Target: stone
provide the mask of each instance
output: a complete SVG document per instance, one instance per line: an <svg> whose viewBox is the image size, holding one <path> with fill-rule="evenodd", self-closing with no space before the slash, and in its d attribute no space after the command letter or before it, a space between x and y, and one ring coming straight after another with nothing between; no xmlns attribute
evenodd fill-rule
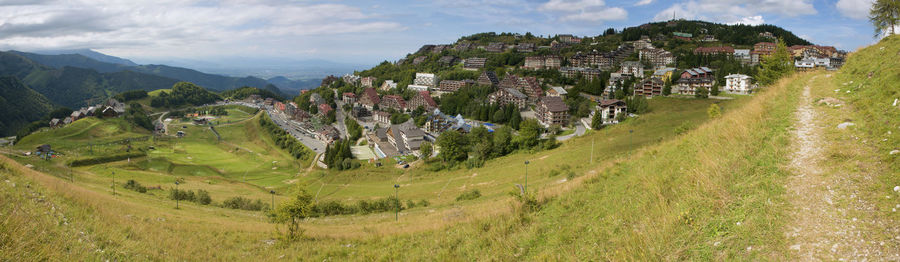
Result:
<svg viewBox="0 0 900 262"><path fill-rule="evenodd" d="M850 122L845 122L840 124L836 127L839 129L845 129L851 126L855 126L855 124Z"/></svg>
<svg viewBox="0 0 900 262"><path fill-rule="evenodd" d="M889 152L890 155L894 155L900 153L900 150L893 150Z"/></svg>

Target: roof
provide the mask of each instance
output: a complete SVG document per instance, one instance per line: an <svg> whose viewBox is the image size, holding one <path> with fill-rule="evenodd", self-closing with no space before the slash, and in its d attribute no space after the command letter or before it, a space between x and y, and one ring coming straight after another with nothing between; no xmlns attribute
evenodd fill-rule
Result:
<svg viewBox="0 0 900 262"><path fill-rule="evenodd" d="M675 70L675 68L661 68L663 69L659 69L654 72L654 75L660 76L665 74L669 72L674 72Z"/></svg>
<svg viewBox="0 0 900 262"><path fill-rule="evenodd" d="M563 95L567 94L567 92L564 88L557 86L551 86L550 89L561 95Z"/></svg>
<svg viewBox="0 0 900 262"><path fill-rule="evenodd" d="M368 88L364 89L363 95L369 98L371 102L375 103L376 104L380 102L380 100L374 88Z"/></svg>
<svg viewBox="0 0 900 262"><path fill-rule="evenodd" d="M541 104L545 105L547 107L549 111L554 112L568 111L568 107L562 99L563 98L557 97L542 97L541 100Z"/></svg>
<svg viewBox="0 0 900 262"><path fill-rule="evenodd" d="M606 100L601 100L598 105L601 107L605 107L615 105L625 105L625 102L621 100L615 99L610 99Z"/></svg>
<svg viewBox="0 0 900 262"><path fill-rule="evenodd" d="M435 102L431 96L429 91L421 91L420 93L419 91L419 96L421 96L424 100L427 105L433 107L437 108L437 103Z"/></svg>
<svg viewBox="0 0 900 262"><path fill-rule="evenodd" d="M724 77L727 79L733 78L742 79L749 79L753 77L751 77L746 75L740 74L730 74Z"/></svg>
<svg viewBox="0 0 900 262"><path fill-rule="evenodd" d="M519 91L519 90L512 88L504 88L505 91L511 95L518 98L525 99L527 98L527 96Z"/></svg>

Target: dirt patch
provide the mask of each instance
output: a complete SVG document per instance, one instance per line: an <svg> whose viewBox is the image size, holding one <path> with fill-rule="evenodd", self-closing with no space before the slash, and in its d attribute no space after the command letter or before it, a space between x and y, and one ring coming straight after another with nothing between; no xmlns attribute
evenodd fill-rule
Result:
<svg viewBox="0 0 900 262"><path fill-rule="evenodd" d="M838 99L830 97L827 97L817 100L817 104L830 106L833 107L838 107L843 106L844 102Z"/></svg>

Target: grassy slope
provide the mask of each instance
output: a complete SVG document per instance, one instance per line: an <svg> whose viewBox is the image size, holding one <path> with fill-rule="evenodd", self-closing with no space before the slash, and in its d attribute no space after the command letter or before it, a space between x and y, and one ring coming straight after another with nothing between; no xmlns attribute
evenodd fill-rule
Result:
<svg viewBox="0 0 900 262"><path fill-rule="evenodd" d="M105 218L84 217L85 227L107 228L96 232L101 239L113 239L119 256L188 259L200 256L218 259L232 259L287 256L297 258L334 257L377 257L452 259L499 257L510 261L521 255L534 258L683 259L750 257L777 258L783 251L780 223L781 165L790 116L797 89L793 81L789 86L781 86L760 94L740 108L727 108L724 118L700 126L697 130L641 151L627 160L624 149L600 151L598 159L617 159L614 165L608 161L592 166L579 159L589 156L588 140L596 136L598 143L617 148L660 141L659 137L651 135L635 136L634 141L623 139L629 125L622 125L580 138L556 150L533 155L515 154L489 163L485 170L504 170L511 175L519 172L509 168L525 159L533 159L534 179L557 181L562 177L549 178L547 172L563 161L571 163L578 176L572 182L538 189L549 201L541 211L520 217L504 215L510 207L505 200L485 206L444 203L451 206L419 221L415 213L405 215L399 224L390 222L386 214L344 218L344 222L358 221L364 225L346 226L317 226L327 218L306 225L316 239L289 245L268 246L261 241L270 237L273 227L255 213L189 205L174 212L169 204L149 195L125 192L117 199L104 192L102 183L79 182L77 186L60 193L78 204L71 208L86 208ZM430 231L392 236L392 231L407 232L407 227L417 227L425 222L448 226L445 230ZM322 229L360 231L349 239L330 237ZM464 169L447 173L409 175L410 179L468 173ZM470 214L484 211L500 212L496 217L471 220ZM670 132L681 122L667 121L657 131ZM52 177L22 170L34 179L54 181ZM453 226L457 216L472 222ZM505 186L495 192L483 191L487 196L503 194ZM573 189L571 193L553 197L554 193ZM180 250L172 253L163 253L158 250ZM502 183L519 182L516 177ZM603 137L618 138L603 142ZM164 218L168 223L156 223ZM690 119L701 119L695 114Z"/></svg>
<svg viewBox="0 0 900 262"><path fill-rule="evenodd" d="M80 150L90 142L96 144L115 141L130 138L142 137L150 135L150 132L138 127L134 127L122 118L101 119L90 117L81 119L63 127L40 132L36 132L24 138L17 143L14 148L24 150L32 150L37 146L43 144L49 144L56 150Z"/></svg>

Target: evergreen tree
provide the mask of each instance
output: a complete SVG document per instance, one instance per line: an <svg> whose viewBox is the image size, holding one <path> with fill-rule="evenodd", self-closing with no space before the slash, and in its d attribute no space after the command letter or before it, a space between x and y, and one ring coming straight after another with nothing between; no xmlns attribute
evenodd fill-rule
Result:
<svg viewBox="0 0 900 262"><path fill-rule="evenodd" d="M783 40L779 40L777 44L776 49L774 54L761 58L761 63L760 64L761 68L757 76L758 82L763 85L769 85L774 84L777 80L794 72L793 59Z"/></svg>
<svg viewBox="0 0 900 262"><path fill-rule="evenodd" d="M875 28L875 36L885 35L886 36L895 34L895 28L900 22L900 0L875 0L870 10L869 19L873 24Z"/></svg>
<svg viewBox="0 0 900 262"><path fill-rule="evenodd" d="M602 117L602 113L598 108L592 119L591 126L591 127L593 130L597 130L601 129L603 125Z"/></svg>

